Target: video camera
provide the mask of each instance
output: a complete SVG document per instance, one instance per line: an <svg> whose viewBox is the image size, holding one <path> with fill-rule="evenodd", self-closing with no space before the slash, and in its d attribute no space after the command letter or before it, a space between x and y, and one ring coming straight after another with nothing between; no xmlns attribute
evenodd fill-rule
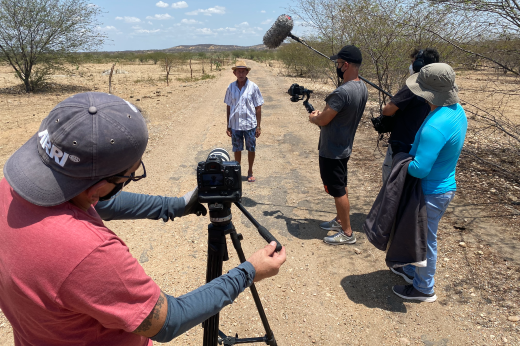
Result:
<svg viewBox="0 0 520 346"><path fill-rule="evenodd" d="M303 103L303 104L308 112L310 113L314 111L314 107L308 102L310 95L313 91L306 88L295 83L290 86L288 93L291 97L290 101L295 102L297 102L301 100L303 100L304 96L306 96L306 98Z"/></svg>
<svg viewBox="0 0 520 346"><path fill-rule="evenodd" d="M237 161L230 161L230 157L227 151L217 147L210 152L206 160L198 163L197 170L198 198L199 203L212 203L241 202L242 191L241 168Z"/></svg>
<svg viewBox="0 0 520 346"><path fill-rule="evenodd" d="M394 116L386 116L381 114L380 116L371 118L371 121L375 130L380 134L391 132L392 132L394 125Z"/></svg>

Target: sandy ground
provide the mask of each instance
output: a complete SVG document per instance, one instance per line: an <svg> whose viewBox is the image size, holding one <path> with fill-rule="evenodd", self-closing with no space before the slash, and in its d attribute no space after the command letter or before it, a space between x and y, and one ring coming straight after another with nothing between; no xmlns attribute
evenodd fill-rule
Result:
<svg viewBox="0 0 520 346"><path fill-rule="evenodd" d="M243 182L243 206L287 248L288 257L278 276L259 282L257 287L269 321L279 345L504 345L520 345L519 323L507 319L519 315L519 253L517 223L505 224L502 219L512 220L512 215L499 219L487 217L486 210L499 207L494 204L473 204L457 196L439 227L439 259L436 284L437 301L431 304L406 302L392 294L391 287L405 282L389 271L384 262L385 255L367 242L360 228L380 187L382 157L376 147L376 135L365 116L357 133L349 168L349 192L352 224L358 240L354 246L327 246L321 239L328 234L317 225L336 216L333 199L323 191L318 168L318 128L307 121L307 115L301 103L291 103L286 92L291 83L298 82L323 94L332 88L282 76L277 70L258 63L248 62L253 68L249 76L260 88L265 100L262 110L262 134L258 141L254 173L257 179L255 183ZM129 65L123 67L129 74L115 76L115 94L137 104L146 111L151 141L143 158L149 177L128 187L131 192L180 196L196 187L196 163L205 159L211 148L222 147L231 151L230 139L225 135L226 121L224 95L227 85L235 79L228 66L213 79L192 83L173 81L169 87L158 79L162 73L156 65ZM148 273L166 293L179 296L205 283L208 217L189 216L169 222L147 220L107 222L107 226L119 234ZM56 103L75 93L89 90L108 91L108 78L100 74L110 66L93 65L81 70L83 77L57 76L53 80L61 84L48 93L16 94L10 69L0 68L0 82L5 86L0 93L0 165L37 130L40 122ZM263 336L264 331L250 293L247 289L235 302L221 312L220 327L225 334L243 337ZM239 209L233 208L233 223L244 238L242 244L247 257L266 243ZM173 345L202 345L202 328L196 327L169 343ZM0 312L0 345L14 345L12 331L8 322ZM223 264L226 271L240 263L229 241L229 261ZM318 110L323 108L323 96L319 93L311 101ZM491 290L500 296L496 300L491 295ZM463 240L467 247L458 246Z"/></svg>

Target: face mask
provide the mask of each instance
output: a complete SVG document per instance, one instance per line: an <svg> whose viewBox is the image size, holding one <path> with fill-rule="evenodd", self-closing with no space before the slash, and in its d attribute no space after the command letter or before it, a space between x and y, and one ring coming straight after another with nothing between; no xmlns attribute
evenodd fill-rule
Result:
<svg viewBox="0 0 520 346"><path fill-rule="evenodd" d="M101 197L99 197L99 201L106 201L114 198L120 193L124 186L125 186L131 181L129 180L126 182L124 182L116 184L112 191L106 195Z"/></svg>
<svg viewBox="0 0 520 346"><path fill-rule="evenodd" d="M341 68L336 68L337 74L337 76L341 79L343 79L343 70L342 72Z"/></svg>
<svg viewBox="0 0 520 346"><path fill-rule="evenodd" d="M414 74L413 65L412 63L409 67L409 74L412 75Z"/></svg>

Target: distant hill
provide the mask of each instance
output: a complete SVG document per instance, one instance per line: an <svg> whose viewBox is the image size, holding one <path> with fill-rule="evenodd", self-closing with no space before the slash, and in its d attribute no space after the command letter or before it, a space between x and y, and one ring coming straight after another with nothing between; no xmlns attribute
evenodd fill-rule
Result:
<svg viewBox="0 0 520 346"><path fill-rule="evenodd" d="M194 53L204 52L208 53L213 52L227 51L242 50L267 50L268 48L263 44L256 45L250 46L226 45L206 44L200 44L196 45L181 45L165 49L149 50L138 50L116 51L107 51L103 53L140 53L163 52L173 53L180 52L196 52Z"/></svg>
<svg viewBox="0 0 520 346"><path fill-rule="evenodd" d="M246 50L265 50L269 48L262 44L251 46L224 45L206 44L200 44L196 45L181 45L166 49L160 51L171 52L216 52L223 51Z"/></svg>

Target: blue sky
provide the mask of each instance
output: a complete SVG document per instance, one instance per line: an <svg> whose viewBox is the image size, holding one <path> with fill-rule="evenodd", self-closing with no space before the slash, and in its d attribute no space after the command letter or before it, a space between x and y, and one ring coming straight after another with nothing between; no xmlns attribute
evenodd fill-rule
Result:
<svg viewBox="0 0 520 346"><path fill-rule="evenodd" d="M99 6L104 12L99 21L103 24L97 29L106 33L109 39L101 49L105 51L163 49L181 45L207 44L236 45L245 46L261 44L263 36L279 15L287 12L289 0L264 0L260 2L227 0L194 1L142 0L93 0L93 4ZM293 32L296 35L301 34L299 24L296 20Z"/></svg>

